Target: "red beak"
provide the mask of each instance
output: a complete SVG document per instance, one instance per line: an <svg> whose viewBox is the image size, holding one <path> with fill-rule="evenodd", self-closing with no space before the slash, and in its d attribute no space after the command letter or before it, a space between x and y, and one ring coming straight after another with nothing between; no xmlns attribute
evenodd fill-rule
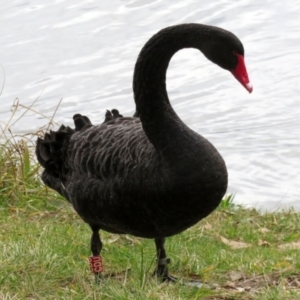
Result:
<svg viewBox="0 0 300 300"><path fill-rule="evenodd" d="M236 55L238 59L238 63L235 69L232 71L231 72L234 76L247 90L250 94L253 90L253 87L249 80L245 64L244 58L242 55L238 54L236 54Z"/></svg>

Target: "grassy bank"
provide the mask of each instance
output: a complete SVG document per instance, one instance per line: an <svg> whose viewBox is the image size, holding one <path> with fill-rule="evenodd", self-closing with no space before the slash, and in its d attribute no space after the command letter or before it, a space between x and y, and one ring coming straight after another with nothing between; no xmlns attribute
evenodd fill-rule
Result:
<svg viewBox="0 0 300 300"><path fill-rule="evenodd" d="M219 209L200 223L179 235L169 238L166 244L167 252L172 261L170 268L171 274L183 278L190 277L200 279L214 288L199 289L181 284L158 283L151 275L154 268L155 252L154 241L132 237L102 233L104 248L102 252L106 276L102 284L96 285L88 267L90 230L66 202L55 193L43 186L37 176L39 170L27 147L31 143L15 142L12 137L0 146L0 299L144 299L271 299L300 299L300 263L299 259L300 237L300 214L292 211L265 214L233 205L229 198L225 199Z"/></svg>

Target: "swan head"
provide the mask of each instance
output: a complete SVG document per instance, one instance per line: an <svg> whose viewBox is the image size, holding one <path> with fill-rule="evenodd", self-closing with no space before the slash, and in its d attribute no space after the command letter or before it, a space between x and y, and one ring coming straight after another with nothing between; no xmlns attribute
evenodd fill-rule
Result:
<svg viewBox="0 0 300 300"><path fill-rule="evenodd" d="M208 41L202 45L201 50L202 52L208 59L222 68L230 71L233 75L246 89L250 94L253 90L253 87L249 79L245 63L244 56L244 49L243 45L239 39L232 33L221 28L213 27L215 29L210 33L210 37Z"/></svg>

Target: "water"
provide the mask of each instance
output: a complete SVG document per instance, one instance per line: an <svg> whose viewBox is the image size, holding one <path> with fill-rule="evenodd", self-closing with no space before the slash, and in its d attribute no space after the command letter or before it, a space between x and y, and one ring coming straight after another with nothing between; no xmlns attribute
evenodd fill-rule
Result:
<svg viewBox="0 0 300 300"><path fill-rule="evenodd" d="M174 0L164 1L136 0L68 1L58 0L43 4L39 1L20 1L1 2L0 61L5 73L0 72L0 83L4 83L4 89L0 98L1 111L0 116L1 124L8 121L12 104L17 97L22 105L29 105L38 98L33 108L46 116L51 117L59 100L64 98L54 120L59 124L72 125L72 116L77 112L87 114L94 123L102 122L105 110L116 107L125 115L132 115L134 108L131 85L134 65L139 51L148 38L163 27L186 22L196 22L219 26L234 32L243 42L246 52L246 62L250 78L254 86L254 93L249 95L229 73L214 66L195 50L180 51L173 59L168 72L168 90L171 101L177 113L192 128L213 142L225 159L229 172L229 192L236 193L235 201L245 205L269 210L292 207L300 209L300 193L298 185L300 181L300 121L299 88L300 42L300 2L296 0L285 2L252 0L236 2L226 0L210 2L204 5L195 0ZM33 132L46 123L45 118L33 113L28 113L12 127L14 133ZM25 111L20 109L18 115Z"/></svg>

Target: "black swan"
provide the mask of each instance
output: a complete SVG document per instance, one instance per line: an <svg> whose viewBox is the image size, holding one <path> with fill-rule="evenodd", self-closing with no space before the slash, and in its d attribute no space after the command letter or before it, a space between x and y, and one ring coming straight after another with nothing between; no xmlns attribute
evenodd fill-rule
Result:
<svg viewBox="0 0 300 300"><path fill-rule="evenodd" d="M163 29L153 36L145 45L141 51L135 66L133 86L136 109L135 117L122 117L117 110L107 111L104 124L93 126L88 118L78 114L74 116L75 129L63 126L57 131L51 131L37 141L36 154L39 162L44 168L42 179L46 185L57 191L69 201L80 216L92 228L90 266L96 277L101 278L102 266L102 259L100 255L102 244L99 234L100 229L114 233L127 234L155 240L157 259L155 274L163 280L177 280L169 274L167 264L171 261L167 258L164 246L165 238L179 233L192 226L212 212L219 204L227 188L227 172L224 160L212 144L203 137L186 126L171 107L166 90L166 73L170 59L178 51L183 48L195 48L200 50L210 61L231 72L242 85L251 93L253 88L249 81L244 61L244 49L239 39L232 33L217 27L197 24L183 24Z"/></svg>

